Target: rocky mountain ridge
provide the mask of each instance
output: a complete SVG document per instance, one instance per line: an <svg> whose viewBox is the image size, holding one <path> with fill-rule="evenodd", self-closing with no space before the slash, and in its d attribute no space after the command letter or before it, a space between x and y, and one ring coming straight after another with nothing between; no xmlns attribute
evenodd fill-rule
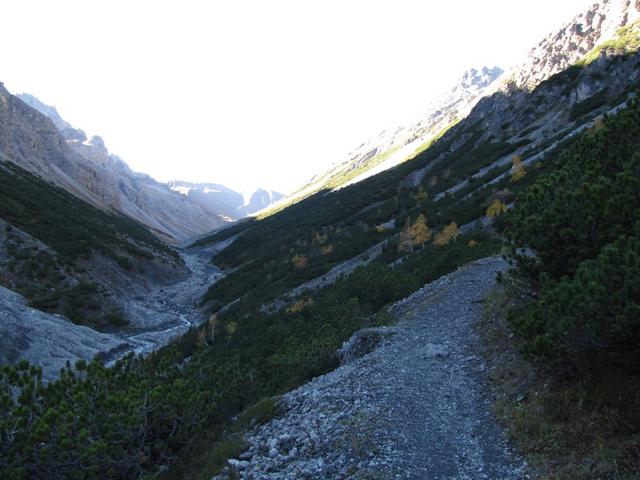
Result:
<svg viewBox="0 0 640 480"><path fill-rule="evenodd" d="M224 226L227 222L217 214L207 211L203 207L176 193L147 175L134 173L119 157L110 154L100 137L87 138L83 131L73 128L58 115L55 108L47 106L31 96L15 97L2 86L0 90L0 124L2 131L0 138L0 150L7 159L48 181L64 188L83 200L101 209L121 213L145 225L164 239L171 241L181 240Z"/></svg>
<svg viewBox="0 0 640 480"><path fill-rule="evenodd" d="M579 15L573 22L580 22L585 18L600 18L584 31L576 27L576 23L567 24L559 32L574 32L577 37L562 36L568 43L567 53L556 64L551 61L559 47L547 40L539 45L547 45L547 61L537 63L541 68L530 68L532 61L525 62L522 67L504 75L495 93L481 99L464 121L450 129L442 138L442 145L448 146L427 165L414 171L406 177L403 186L412 188L426 181L432 186L443 185L433 198L437 201L456 191L476 185L476 191L503 178L505 168L512 173L514 157L528 165L545 157L545 152L597 122L597 117L624 107L629 99L635 97L639 79L640 8L625 2L621 11L614 8L619 2L603 1L590 9L602 12L605 6L613 9L606 18L618 19L612 25L625 21L610 38L601 36L608 34L601 27L612 24L601 16ZM448 160L455 151L462 156L466 150L503 149L504 155L495 157L491 162L485 155L484 163L476 159L477 168L461 168L467 175L450 176L453 163L437 165ZM602 40L586 51L595 38ZM531 51L539 57L540 46ZM570 65L566 69L558 71L559 65ZM525 84L522 79L529 79Z"/></svg>
<svg viewBox="0 0 640 480"><path fill-rule="evenodd" d="M220 184L202 183L196 183L176 180L166 183L169 187L201 205L207 210L217 212L230 219L239 219L262 210L285 197L281 193L261 188L245 194L233 190Z"/></svg>
<svg viewBox="0 0 640 480"><path fill-rule="evenodd" d="M163 191L166 185L171 190L182 194L184 198L176 199L175 195L166 195L182 208L193 209L197 219L203 213L197 211L199 206L208 215L217 220L213 229L211 221L201 226L208 229L195 235L199 235L225 224L225 222L236 220L261 210L283 197L280 193L259 188L247 195L242 194L219 184L172 181L165 183L158 182L148 175L133 171L119 156L109 153L102 138L96 135L88 138L83 130L74 128L60 116L56 108L45 104L33 95L23 93L16 96L51 119L58 130L72 149L94 164L115 172L126 181L133 178L137 189L140 184L157 191ZM138 219L144 219L143 223L157 229L153 224L153 208L146 212L135 211L130 208L123 213ZM162 208L169 209L173 212L177 209L168 204L159 209L161 214ZM189 233L194 231L190 226ZM186 217L182 223L187 223ZM188 237L196 236L189 234Z"/></svg>
<svg viewBox="0 0 640 480"><path fill-rule="evenodd" d="M640 3L636 0L601 0L596 2L585 11L578 14L569 22L554 32L550 34L537 45L529 51L524 62L506 74L504 83L501 90L507 91L513 88L530 91L544 80L576 63L597 45L615 36L619 28L633 23L640 18Z"/></svg>
<svg viewBox="0 0 640 480"><path fill-rule="evenodd" d="M447 94L430 103L423 118L406 126L401 126L391 132L383 131L378 136L363 143L349 155L347 160L340 162L330 169L313 177L304 187L287 198L280 206L295 202L323 189L349 185L393 167L413 157L461 119L466 117L481 99L486 99L498 91L508 97L515 92L528 93L543 81L575 64L595 47L606 40L615 37L617 29L626 25L630 25L640 18L640 2L632 0L601 0L576 16L569 22L549 35L529 51L523 63L505 72L500 67L472 69L465 73L458 84ZM584 90L578 95L583 99L591 94Z"/></svg>
<svg viewBox="0 0 640 480"><path fill-rule="evenodd" d="M392 131L382 131L378 136L363 143L355 150L349 154L349 159L342 164L349 164L349 169L356 169L375 156L404 146L413 143L417 140L426 141L440 130L445 128L465 116L490 85L501 76L504 70L496 66L490 68L485 66L478 69L472 68L464 73L457 84L448 92L435 98L429 102L420 118L405 125L400 126Z"/></svg>
<svg viewBox="0 0 640 480"><path fill-rule="evenodd" d="M328 170L315 176L302 188L282 201L289 203L297 201L325 188L335 188L352 184L388 169L413 157L426 146L459 120L465 117L480 99L491 91L490 87L500 78L504 71L499 67L471 68L462 75L458 83L449 91L429 101L421 117L393 130L384 130L375 137L364 142L357 148L348 154L346 159L337 163Z"/></svg>

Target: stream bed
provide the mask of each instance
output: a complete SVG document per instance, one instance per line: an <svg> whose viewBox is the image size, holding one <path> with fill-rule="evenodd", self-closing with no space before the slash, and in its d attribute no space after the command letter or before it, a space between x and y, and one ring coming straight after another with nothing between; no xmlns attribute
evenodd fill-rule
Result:
<svg viewBox="0 0 640 480"><path fill-rule="evenodd" d="M107 354L105 365L111 366L119 359L131 352L142 355L146 355L160 348L186 332L193 326L200 325L208 318L199 307L200 300L210 286L224 276L222 270L210 262L212 256L230 244L232 239L205 247L181 248L177 251L191 273L186 278L171 285L154 288L144 297L138 297L131 300L128 307L130 315L136 319L137 328L117 333L116 336L123 341L123 346Z"/></svg>

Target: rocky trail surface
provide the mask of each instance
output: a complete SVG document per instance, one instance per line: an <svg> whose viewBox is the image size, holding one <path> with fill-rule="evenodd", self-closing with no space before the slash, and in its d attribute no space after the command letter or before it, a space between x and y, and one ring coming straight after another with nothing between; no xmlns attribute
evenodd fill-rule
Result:
<svg viewBox="0 0 640 480"><path fill-rule="evenodd" d="M493 257L474 262L428 285L390 308L390 313L398 320L395 327L370 329L358 332L340 350L343 366L283 396L280 415L268 423L250 430L246 436L249 448L237 458L229 460L229 465L215 480L232 478L257 479L525 479L525 463L510 450L506 440L492 413L492 395L488 385L476 326L482 314L484 298L494 285L497 272L507 269L506 261Z"/></svg>

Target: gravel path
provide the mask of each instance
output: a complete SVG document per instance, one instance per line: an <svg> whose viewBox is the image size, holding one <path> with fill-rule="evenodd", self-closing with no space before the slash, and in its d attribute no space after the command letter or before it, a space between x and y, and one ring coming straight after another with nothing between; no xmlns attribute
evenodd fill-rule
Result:
<svg viewBox="0 0 640 480"><path fill-rule="evenodd" d="M386 418L389 423L394 454L392 464L398 478L423 478L488 479L521 478L517 461L510 454L503 436L492 415L492 399L484 376L485 366L480 358L479 340L474 328L483 313L482 300L494 285L496 272L506 268L506 263L500 259L492 258L477 262L445 278L406 301L395 306L393 313L400 321L401 331L396 340L379 353L384 354L384 361L374 366L371 385L381 393L377 402L380 408L390 407ZM379 381L386 376L390 380L395 375L395 382Z"/></svg>
<svg viewBox="0 0 640 480"><path fill-rule="evenodd" d="M282 402L284 413L270 422L249 432L246 439L251 447L237 459L230 459L228 470L217 478L230 478L234 469L240 478L255 479L366 479L525 479L523 460L510 452L503 434L492 414L492 397L486 381L485 367L480 356L480 341L474 329L482 313L482 300L494 285L496 273L508 267L502 259L493 257L474 262L426 286L389 309L399 322L396 327L365 332L354 339L345 350L362 348L361 338L378 338L379 346L372 351L284 396Z"/></svg>

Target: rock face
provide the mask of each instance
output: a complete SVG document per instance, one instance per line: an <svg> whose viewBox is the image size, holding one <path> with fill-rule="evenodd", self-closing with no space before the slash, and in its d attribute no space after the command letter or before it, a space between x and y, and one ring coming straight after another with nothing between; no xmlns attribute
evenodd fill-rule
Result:
<svg viewBox="0 0 640 480"><path fill-rule="evenodd" d="M531 150L549 139L577 128L587 120L579 115L576 110L580 103L589 100L593 104L583 110L592 116L598 113L598 106L602 105L601 112L617 107L629 96L634 94L630 90L640 77L639 71L640 57L637 52L621 55L614 51L603 52L591 62L569 70L562 69L580 61L592 48L603 44L611 27L628 26L633 35L640 36L639 7L633 6L628 2L611 2L603 1L550 37L534 49L526 62L502 78L500 86L495 93L482 99L471 112L464 122L448 132L449 138L457 135L461 138L469 138L473 126L483 132L477 143L500 140L514 144L528 139L533 142L526 147ZM552 43L550 39L557 38L565 43L566 50L560 50L562 45ZM590 24L582 24L586 19L593 19Z"/></svg>
<svg viewBox="0 0 640 480"><path fill-rule="evenodd" d="M46 106L32 96L24 95L20 98L10 94L4 87L0 85L0 152L7 159L44 179L64 188L83 200L101 209L121 213L147 226L165 239L180 240L219 228L226 223L219 215L206 210L200 205L177 193L146 175L133 172L120 158L109 153L100 137L86 138L84 132L73 128L59 116L55 108Z"/></svg>
<svg viewBox="0 0 640 480"><path fill-rule="evenodd" d="M359 358L360 358L376 349L386 340L390 338L399 331L393 328L379 327L360 330L357 332L347 341L346 341L338 352L338 356L343 365L350 363Z"/></svg>
<svg viewBox="0 0 640 480"><path fill-rule="evenodd" d="M264 209L284 198L285 196L278 192L261 188L259 188L245 196L244 204L240 207L240 211L246 215L251 215Z"/></svg>
<svg viewBox="0 0 640 480"><path fill-rule="evenodd" d="M479 188L499 181L511 172L507 170L515 157L520 157L523 165L527 166L544 159L564 140L597 123L598 117L625 107L627 101L635 95L634 86L640 79L640 57L638 50L640 35L640 3L602 0L540 43L521 65L504 74L499 81L493 83L466 118L446 132L438 143L439 153L407 175L398 186L402 188L416 188L421 185L440 185L449 168L461 169L455 158L465 156L478 165L477 169L447 180L448 184L432 197L436 201L475 183ZM485 160L474 158L474 153L486 149L497 149L500 145L505 146L505 155L488 159L487 154L479 153ZM506 172L496 175L495 171L505 168Z"/></svg>
<svg viewBox="0 0 640 480"><path fill-rule="evenodd" d="M504 74L494 96L484 99L479 108L500 96L511 97L512 106L519 107L514 103L550 77L567 69L578 62L595 47L610 39L615 38L619 28L632 25L640 19L640 2L629 0L601 0L592 5L588 10L578 15L567 24L548 36L529 52L524 62L512 70ZM583 79L583 84L576 87L576 93L573 98L574 102L582 101L601 89L614 79L605 77L598 81L595 72L587 79ZM609 75L611 66L606 63L606 58L602 58L599 66L597 61L593 68ZM626 83L633 82L633 78L627 78ZM554 96L548 95L553 100Z"/></svg>
<svg viewBox="0 0 640 480"><path fill-rule="evenodd" d="M483 67L479 69L472 68L464 74L457 85L447 94L431 102L425 114L417 123L406 129L411 135L408 139L408 143L417 139L422 139L426 140L429 136L450 125L454 122L465 117L480 99L489 92L491 88L504 72L501 67Z"/></svg>
<svg viewBox="0 0 640 480"><path fill-rule="evenodd" d="M72 127L72 125L65 121L60 115L55 107L47 105L34 96L23 92L22 94L15 95L28 105L37 110L50 119L58 130L62 133L64 138L75 137L80 134L83 140L86 140L86 135L81 130L77 130Z"/></svg>
<svg viewBox="0 0 640 480"><path fill-rule="evenodd" d="M614 36L618 28L632 23L640 18L640 2L633 0L600 0L592 5L588 10L578 15L571 21L557 31L548 36L529 52L525 61L506 76L519 89L530 90L544 80L574 64L598 44Z"/></svg>
<svg viewBox="0 0 640 480"><path fill-rule="evenodd" d="M172 181L167 183L171 189L184 195L193 201L199 204L209 211L214 211L219 213L230 219L238 219L257 212L285 197L280 193L260 188L247 195L242 194L219 184L212 184L208 183L202 184L183 181Z"/></svg>
<svg viewBox="0 0 640 480"><path fill-rule="evenodd" d="M0 286L0 364L11 364L20 359L24 359L43 368L43 379L47 381L54 379L67 360L74 361L79 358L90 360L98 353L118 350L127 347L126 342L114 335L98 332L88 327L76 325L59 316L47 314L27 306L24 298L16 293Z"/></svg>

